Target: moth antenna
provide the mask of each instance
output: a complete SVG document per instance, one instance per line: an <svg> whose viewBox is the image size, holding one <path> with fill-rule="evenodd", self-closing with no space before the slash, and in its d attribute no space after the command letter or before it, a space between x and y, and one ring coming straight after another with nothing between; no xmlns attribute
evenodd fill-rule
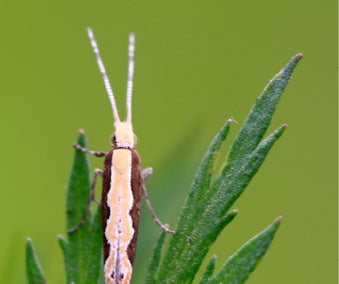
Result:
<svg viewBox="0 0 339 284"><path fill-rule="evenodd" d="M129 59L128 72L127 91L126 101L127 107L127 120L130 124L131 123L132 117L132 96L133 88L134 68L134 61L135 41L135 36L132 32L129 36Z"/></svg>
<svg viewBox="0 0 339 284"><path fill-rule="evenodd" d="M87 31L88 35L95 54L97 59L97 63L100 70L102 74L106 90L110 100L112 107L113 111L113 115L116 122L120 122L120 118L119 117L115 99L114 96L113 91L110 84L109 79L106 72L102 59L100 55L97 43L94 37L93 30L89 27L88 26Z"/></svg>

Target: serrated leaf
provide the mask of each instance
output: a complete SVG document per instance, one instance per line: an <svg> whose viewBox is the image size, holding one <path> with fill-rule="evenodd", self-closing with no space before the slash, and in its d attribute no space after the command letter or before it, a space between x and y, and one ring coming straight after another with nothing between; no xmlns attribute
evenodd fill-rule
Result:
<svg viewBox="0 0 339 284"><path fill-rule="evenodd" d="M281 127L266 139L262 139L272 119L274 111L297 63L302 56L298 54L292 58L288 64L269 82L251 110L236 138L232 144L227 162L215 179L211 181L213 164L216 155L229 130L224 126L210 146L201 163L186 201L176 229L176 234L171 238L169 246L159 267L159 279L157 283L191 283L211 245L215 240L225 225L229 223L228 219L235 216L236 212L232 211L225 217L227 211L243 191L260 167L269 151L285 129L285 125Z"/></svg>
<svg viewBox="0 0 339 284"><path fill-rule="evenodd" d="M210 282L207 283L212 284L218 284L222 283L233 284L239 284L244 283L266 252L273 239L274 236L281 222L281 216L270 225L270 226L247 242L232 256L229 259Z"/></svg>
<svg viewBox="0 0 339 284"><path fill-rule="evenodd" d="M67 283L88 284L98 283L102 255L101 210L97 210L94 216L90 210L86 222L76 231L67 235L68 241L63 238L59 237L59 243L63 249L66 272L66 277ZM67 229L71 229L77 225L83 217L88 201L91 183L90 174L90 166L87 154L79 150L76 150L72 169L68 186L66 206L67 218ZM78 140L78 144L86 148L87 144L84 131L80 131Z"/></svg>
<svg viewBox="0 0 339 284"><path fill-rule="evenodd" d="M30 284L44 284L48 283L46 281L42 270L38 259L35 253L34 247L33 246L31 238L27 238L26 245L26 270L28 282Z"/></svg>
<svg viewBox="0 0 339 284"><path fill-rule="evenodd" d="M215 267L216 267L217 257L216 255L213 255L210 259L204 272L199 283L200 284L204 284L209 283L210 280L213 274Z"/></svg>

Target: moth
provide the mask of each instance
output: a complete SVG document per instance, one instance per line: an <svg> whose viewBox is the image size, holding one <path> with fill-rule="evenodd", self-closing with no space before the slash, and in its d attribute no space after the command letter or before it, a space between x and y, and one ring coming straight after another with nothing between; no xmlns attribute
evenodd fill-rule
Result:
<svg viewBox="0 0 339 284"><path fill-rule="evenodd" d="M113 147L109 152L97 151L92 151L82 147L78 144L74 144L75 148L84 152L100 157L105 157L104 166L104 171L97 169L96 168L90 191L89 201L86 210L82 219L77 226L67 231L68 234L77 231L85 222L90 208L91 202L99 202L95 200L95 188L98 175L102 176L103 180L102 198L101 202L102 218L105 284L128 284L131 280L136 251L139 225L141 202L141 198L144 198L154 220L158 224L160 228L169 233L175 233L162 224L156 216L149 200L145 184L145 180L153 172L152 168L148 168L142 171L140 157L135 149L136 141L136 137L133 131L132 122L132 97L134 70L134 61L135 37L133 33L129 35L129 60L126 102L127 108L127 117L125 121L120 120L113 92L92 30L88 27L87 32L96 57L113 110L114 123L115 131L112 136L110 141Z"/></svg>

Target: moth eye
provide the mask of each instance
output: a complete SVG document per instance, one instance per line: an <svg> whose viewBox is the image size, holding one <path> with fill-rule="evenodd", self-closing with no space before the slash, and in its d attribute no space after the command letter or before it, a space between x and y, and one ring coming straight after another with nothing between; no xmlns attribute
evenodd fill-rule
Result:
<svg viewBox="0 0 339 284"><path fill-rule="evenodd" d="M110 138L110 143L113 145L117 144L116 143L116 137L114 133L113 133Z"/></svg>

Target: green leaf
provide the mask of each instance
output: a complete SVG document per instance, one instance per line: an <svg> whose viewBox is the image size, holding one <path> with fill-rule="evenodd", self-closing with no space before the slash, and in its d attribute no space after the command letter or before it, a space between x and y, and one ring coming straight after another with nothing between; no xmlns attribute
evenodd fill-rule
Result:
<svg viewBox="0 0 339 284"><path fill-rule="evenodd" d="M90 165L87 153L81 151L76 149L75 152L74 160L69 180L67 192L66 206L67 222L67 230L68 230L76 226L82 218L84 214L86 208L89 195L90 187L91 183L90 172ZM87 141L84 130L80 130L78 139L77 143L83 147L87 149Z"/></svg>
<svg viewBox="0 0 339 284"><path fill-rule="evenodd" d="M59 235L57 236L59 244L64 255L65 255L69 252L67 252L68 246L67 240L61 235Z"/></svg>
<svg viewBox="0 0 339 284"><path fill-rule="evenodd" d="M233 210L221 218L217 219L211 221L211 226L201 226L201 224L197 224L196 230L194 230L190 236L186 235L182 232L178 231L173 236L168 250L161 267L165 271L171 267L168 267L170 256L177 260L177 266L173 269L171 274L160 274L163 273L159 268L159 283L180 283L180 279L184 279L189 278L183 283L190 283L193 279L203 259L207 253L211 245L216 239L221 230L232 221L234 217L238 214L239 210ZM183 237L185 241L184 248L182 241ZM179 245L175 246L177 239ZM181 251L177 251L179 247ZM178 252L182 254L178 256ZM164 278L167 280L164 282Z"/></svg>
<svg viewBox="0 0 339 284"><path fill-rule="evenodd" d="M271 80L257 100L250 112L232 145L227 159L219 174L212 181L214 162L221 146L229 132L230 120L223 127L210 145L203 159L195 177L178 222L175 235L171 238L169 247L165 253L158 271L159 283L191 283L210 247L221 231L234 217L238 211L227 212L235 201L239 197L262 164L270 149L286 129L286 125L282 126L264 140L262 140L273 116L274 111L289 80L293 71L301 57L300 53L292 58L286 66Z"/></svg>
<svg viewBox="0 0 339 284"><path fill-rule="evenodd" d="M157 272L160 262L163 246L166 236L166 232L162 231L161 232L159 238L155 247L154 248L153 253L146 276L145 283L150 283L148 284L157 283Z"/></svg>
<svg viewBox="0 0 339 284"><path fill-rule="evenodd" d="M102 254L101 210L96 210L94 217L90 210L86 222L75 232L68 234L68 242L61 236L58 237L60 245L64 253L64 259L66 271L66 279L69 284L73 282L79 284L90 284L97 283L99 278ZM66 206L67 220L67 229L71 229L77 225L83 217L88 201L91 183L90 174L90 166L87 154L79 150L76 150L72 169L68 186ZM84 130L79 132L78 144L86 148L87 144Z"/></svg>
<svg viewBox="0 0 339 284"><path fill-rule="evenodd" d="M214 193L210 200L210 205L207 212L209 216L209 211L213 211L218 216L222 216L229 209L244 190L252 178L257 172L264 161L269 151L277 140L279 139L284 132L287 126L283 125L261 142L253 152L241 161L241 166L236 173L231 170L232 174L227 173L219 176L216 179L212 189Z"/></svg>
<svg viewBox="0 0 339 284"><path fill-rule="evenodd" d="M229 118L212 141L209 146L202 160L195 176L192 183L190 191L186 201L181 214L181 222L179 222L177 230L182 230L191 231L195 226L193 219L199 216L200 212L201 212L200 208L195 205L199 202L203 207L205 203L210 192L207 190L209 188L213 172L213 168L221 147L223 143L226 139L228 135L230 128L231 124L233 120Z"/></svg>
<svg viewBox="0 0 339 284"><path fill-rule="evenodd" d="M213 255L210 259L205 270L204 274L203 274L199 283L200 284L204 284L209 283L210 280L213 274L215 267L216 267L217 257L216 255Z"/></svg>
<svg viewBox="0 0 339 284"><path fill-rule="evenodd" d="M230 128L231 124L234 120L230 119L226 121L226 122L219 132L212 141L207 150L202 160L199 168L194 178L189 198L192 198L191 202L205 198L206 193L204 189L209 188L213 172L213 168L218 154L223 143L226 139L228 135Z"/></svg>
<svg viewBox="0 0 339 284"><path fill-rule="evenodd" d="M105 284L104 269L104 267L103 256L101 260L100 272L97 284Z"/></svg>
<svg viewBox="0 0 339 284"><path fill-rule="evenodd" d="M222 144L225 140L229 131L232 120L228 120L221 129L210 144L206 153L203 158L193 181L189 195L185 203L175 234L172 239L170 245L176 244L173 250L168 250L165 259L174 259L178 257L177 254L186 250L188 252L196 252L200 253L208 250L208 247L203 248L201 251L197 251L195 242L190 237L188 232L192 232L196 226L194 219L199 218L199 214L202 210L197 205L198 202L201 206L205 206L204 200L206 192L206 188L208 188L212 176L214 163L219 152ZM166 276L165 274L167 269L159 270L159 284L165 278L175 273L176 269L174 266L172 273ZM181 259L184 264L179 263L177 267L178 271L182 268L186 261ZM166 260L161 267L163 269L166 264ZM189 244L193 244L192 248ZM189 259L188 255L185 259ZM231 220L234 216L232 215Z"/></svg>
<svg viewBox="0 0 339 284"><path fill-rule="evenodd" d="M274 112L280 100L282 93L290 79L294 69L301 58L301 54L296 54L281 71L270 80L252 108L236 138L231 147L227 167L223 170L225 171L237 164L254 150L263 137L272 120ZM235 170L239 167L236 167L232 170Z"/></svg>
<svg viewBox="0 0 339 284"><path fill-rule="evenodd" d="M274 236L281 222L282 218L278 217L270 226L247 242L232 256L229 259L209 283L210 284L226 283L229 284L239 284L244 283L266 252L273 239Z"/></svg>
<svg viewBox="0 0 339 284"><path fill-rule="evenodd" d="M46 281L42 270L38 259L35 253L34 247L33 246L31 238L27 238L26 245L26 269L28 281L29 284L43 284L47 283Z"/></svg>

